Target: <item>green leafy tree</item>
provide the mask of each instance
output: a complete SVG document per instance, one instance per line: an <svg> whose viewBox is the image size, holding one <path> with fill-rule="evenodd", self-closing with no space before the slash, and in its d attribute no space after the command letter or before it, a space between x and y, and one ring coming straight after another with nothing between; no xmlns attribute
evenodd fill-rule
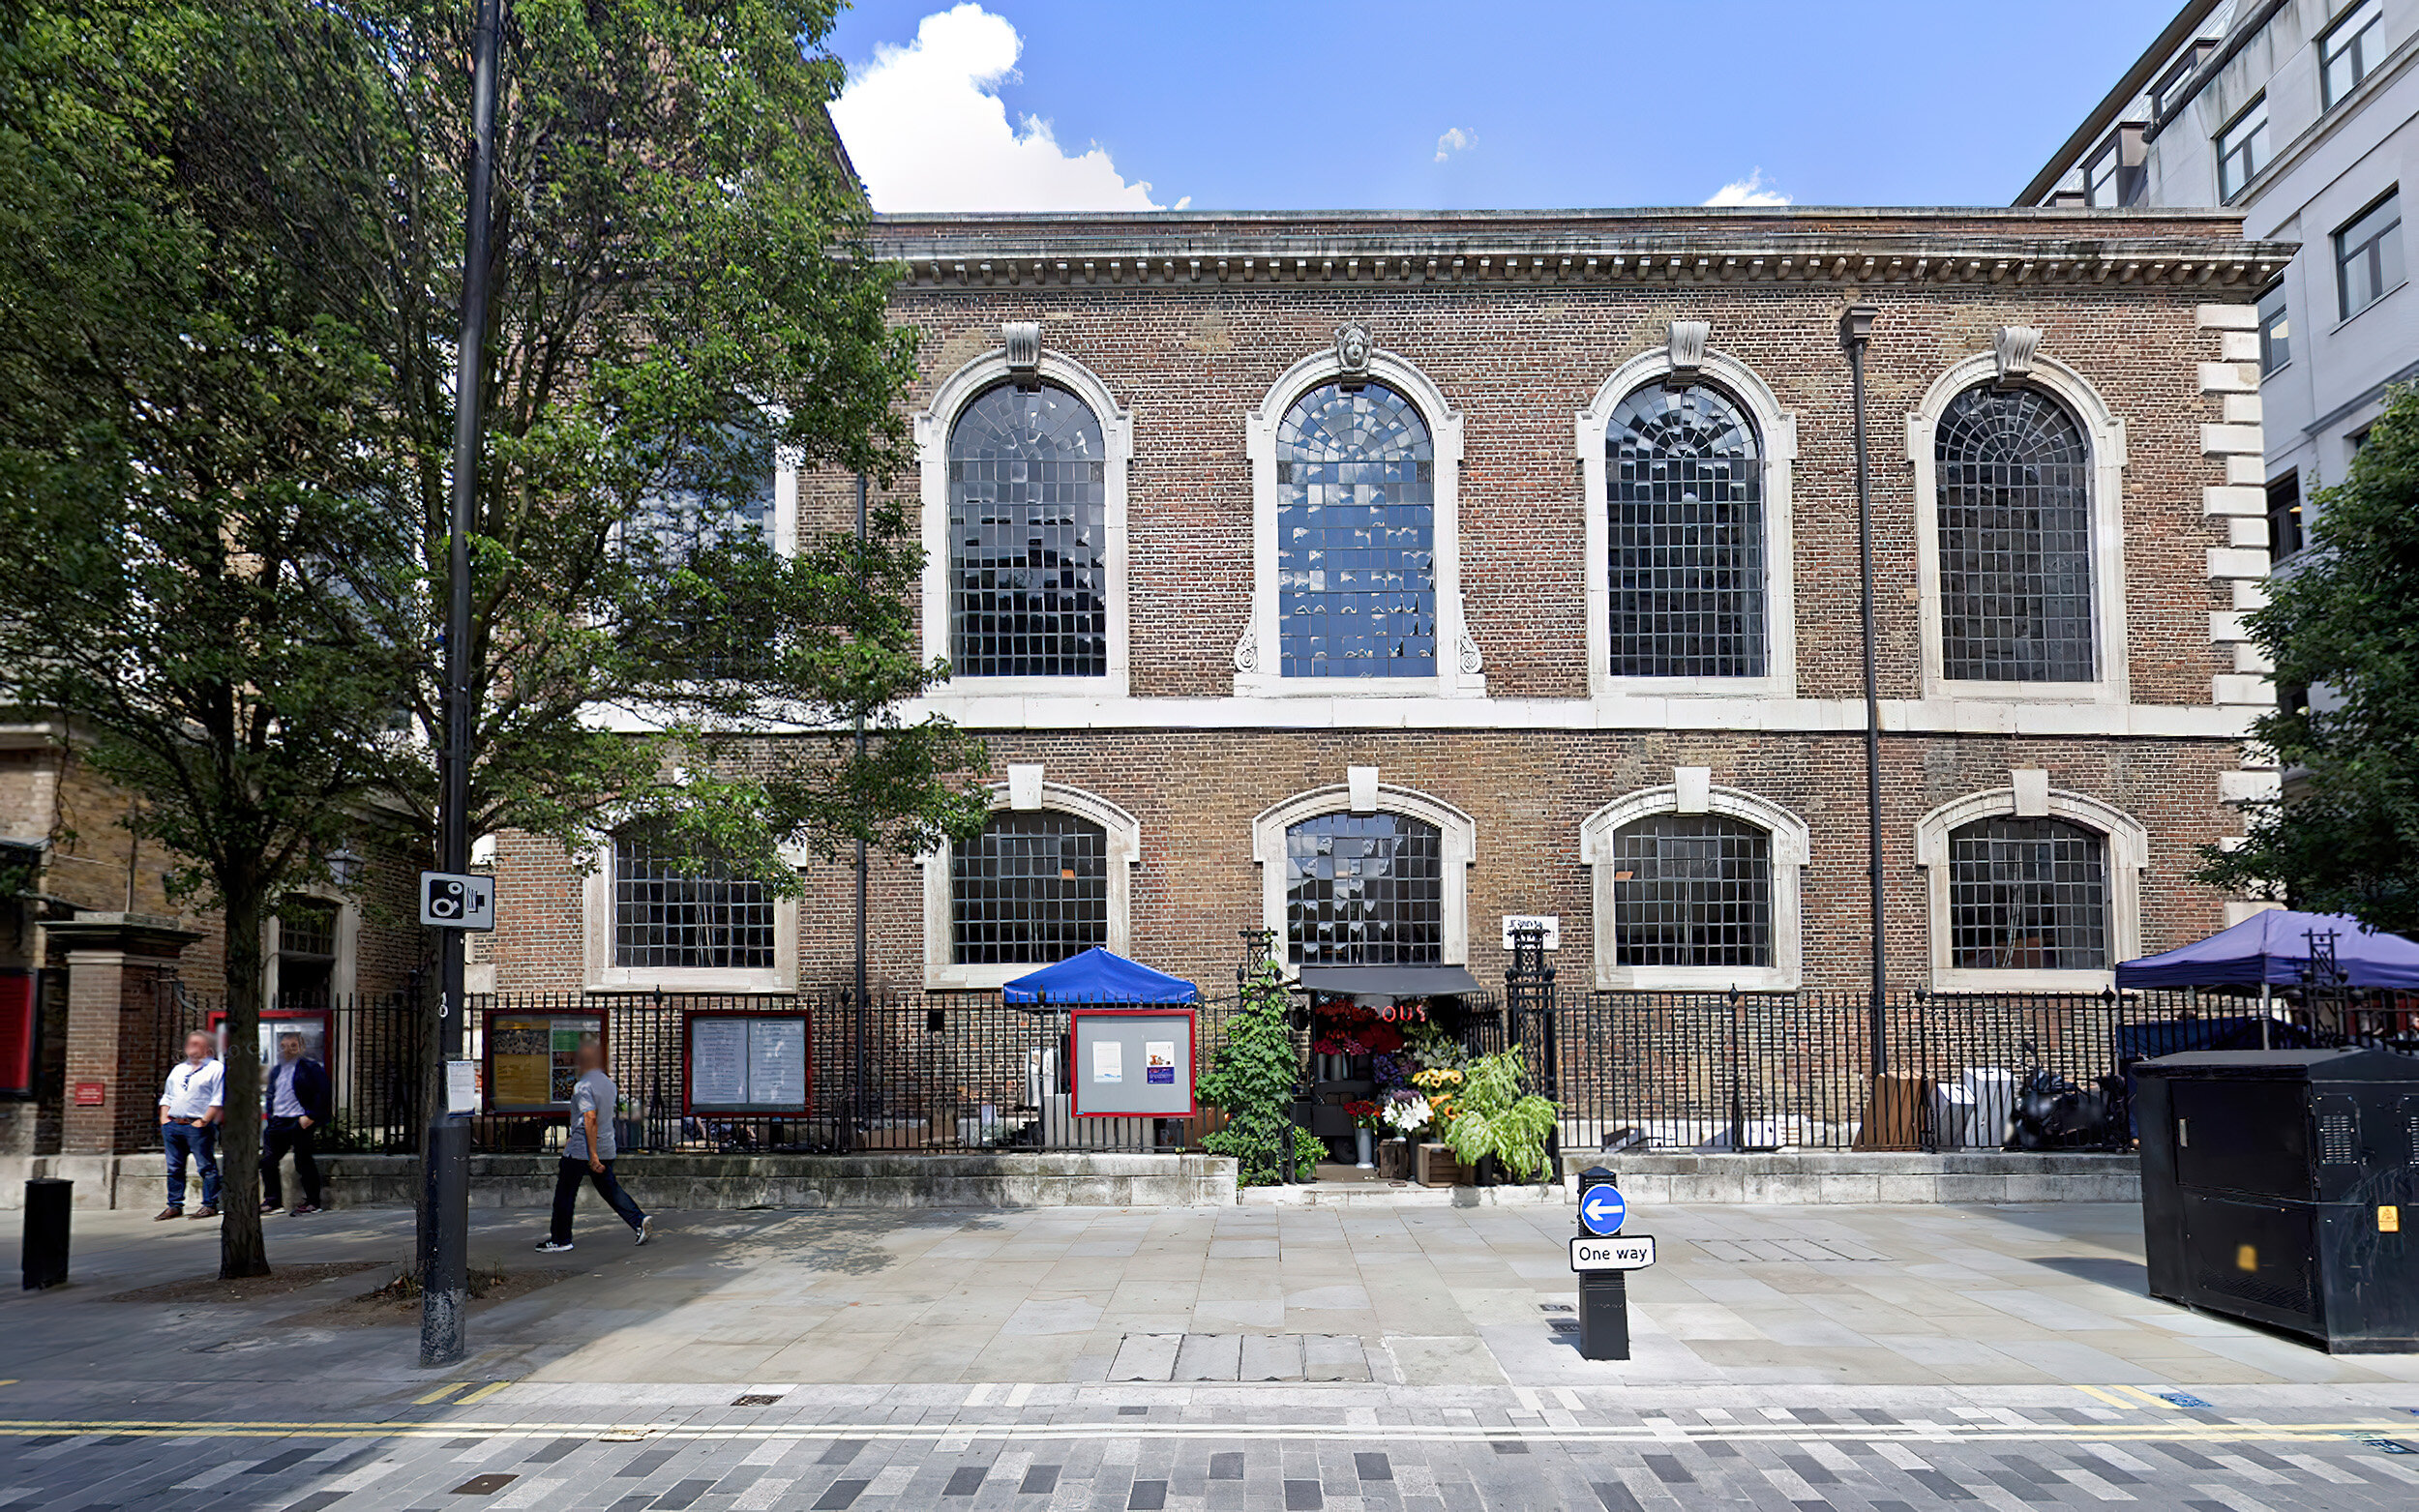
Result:
<svg viewBox="0 0 2419 1512"><path fill-rule="evenodd" d="M2254 736L2289 774L2285 795L2254 809L2246 842L2238 850L2204 849L2198 878L2226 890L2288 898L2298 908L2352 914L2373 927L2403 933L2419 932L2419 389L2395 390L2342 484L2313 495L2313 549L2270 581L2268 604L2247 618L2257 643L2275 662L2275 681L2289 696L2255 726Z"/></svg>
<svg viewBox="0 0 2419 1512"><path fill-rule="evenodd" d="M1205 1150L1238 1160L1239 1185L1273 1185L1285 1179L1285 1144L1292 1130L1296 1178L1307 1177L1314 1172L1320 1142L1294 1128L1292 1113L1300 1073L1286 985L1274 961L1263 961L1245 983L1237 1012L1227 1020L1225 1039L1197 1082L1197 1098L1226 1113L1226 1126L1203 1138Z"/></svg>
<svg viewBox="0 0 2419 1512"><path fill-rule="evenodd" d="M316 148L266 61L275 19L257 7L15 5L0 18L0 703L65 712L92 768L138 797L130 827L179 857L171 883L222 912L228 1036L221 1272L228 1278L267 1272L257 1203L259 1069L255 1059L264 923L284 892L316 878L381 786L397 744L389 715L408 673L345 583L382 538L354 410L377 365L373 351L288 276L320 228L356 216L303 166Z"/></svg>
<svg viewBox="0 0 2419 1512"><path fill-rule="evenodd" d="M1526 1074L1518 1053L1504 1052L1470 1058L1443 1137L1460 1162L1473 1165L1491 1154L1510 1174L1525 1180L1541 1181L1551 1172L1545 1146L1556 1128L1558 1109L1550 1099L1523 1091Z"/></svg>

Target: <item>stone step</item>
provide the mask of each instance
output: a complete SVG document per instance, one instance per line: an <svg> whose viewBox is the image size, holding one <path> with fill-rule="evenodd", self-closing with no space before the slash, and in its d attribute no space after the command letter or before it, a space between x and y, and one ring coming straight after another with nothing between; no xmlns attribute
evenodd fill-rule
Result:
<svg viewBox="0 0 2419 1512"><path fill-rule="evenodd" d="M1561 1203L1568 1200L1561 1186L1434 1187L1403 1182L1349 1182L1241 1188L1237 1199L1240 1205L1360 1208L1522 1206Z"/></svg>

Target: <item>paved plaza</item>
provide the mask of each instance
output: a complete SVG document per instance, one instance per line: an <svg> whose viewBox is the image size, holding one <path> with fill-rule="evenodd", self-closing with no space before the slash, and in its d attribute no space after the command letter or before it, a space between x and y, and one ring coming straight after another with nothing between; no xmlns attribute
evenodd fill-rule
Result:
<svg viewBox="0 0 2419 1512"><path fill-rule="evenodd" d="M1650 1207L1629 1228L1658 1236L1661 1263L1634 1279L1632 1361L1587 1362L1574 1349L1568 1207L669 1213L644 1250L599 1217L568 1257L529 1255L539 1214L480 1212L473 1260L570 1270L558 1283L473 1311L471 1358L450 1371L419 1371L408 1319L367 1326L331 1309L387 1277L371 1268L268 1299L116 1301L117 1294L209 1272L216 1235L124 1214L78 1213L75 1285L0 1302L0 1506L393 1512L444 1508L1912 1508L1957 1501L2006 1508L2126 1501L2202 1512L2409 1506L2418 1493L2419 1357L2330 1355L2144 1296L2136 1208L2076 1203L2032 1207ZM362 1210L269 1221L273 1260L289 1265L400 1259L410 1247L409 1213Z"/></svg>

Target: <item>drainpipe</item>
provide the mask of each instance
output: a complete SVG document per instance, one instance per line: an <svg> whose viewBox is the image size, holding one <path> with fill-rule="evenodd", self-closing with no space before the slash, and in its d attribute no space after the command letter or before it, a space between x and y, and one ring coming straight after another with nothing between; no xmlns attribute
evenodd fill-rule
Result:
<svg viewBox="0 0 2419 1512"><path fill-rule="evenodd" d="M1869 1032L1872 1074L1877 1080L1888 1068L1885 1016L1884 891L1880 814L1880 725L1876 667L1876 623L1872 508L1867 429L1866 356L1877 309L1857 304L1842 311L1839 338L1848 357L1852 382L1856 481L1859 506L1863 673L1866 713L1865 740L1869 922Z"/></svg>
<svg viewBox="0 0 2419 1512"><path fill-rule="evenodd" d="M855 891L854 950L854 1082L852 1099L858 1132L849 1142L852 1146L860 1145L866 1115L867 1039L869 1029L867 945L868 893L868 862L866 842L861 833L854 845ZM868 535L868 501L866 474L855 474L855 534L860 555L857 567L861 584L863 569L862 557ZM865 724L861 713L854 723L854 755L860 769L866 753Z"/></svg>

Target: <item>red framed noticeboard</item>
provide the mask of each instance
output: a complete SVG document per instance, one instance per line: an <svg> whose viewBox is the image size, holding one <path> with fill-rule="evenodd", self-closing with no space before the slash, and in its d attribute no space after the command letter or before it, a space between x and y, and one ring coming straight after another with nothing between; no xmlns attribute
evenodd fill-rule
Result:
<svg viewBox="0 0 2419 1512"><path fill-rule="evenodd" d="M303 1037L303 1057L318 1061L324 1067L334 1066L331 1056L334 1016L333 1011L309 1009L268 1009L260 1011L257 1028L259 1060L263 1068L274 1066L281 1057L277 1043L284 1034L298 1033ZM213 1009L207 1021L222 1058L228 1052L225 1011Z"/></svg>
<svg viewBox="0 0 2419 1512"><path fill-rule="evenodd" d="M705 1009L684 1015L684 1112L732 1115L809 1112L812 1105L812 1030L807 1014Z"/></svg>
<svg viewBox="0 0 2419 1512"><path fill-rule="evenodd" d="M568 1113L578 1074L576 1055L582 1041L593 1037L601 1047L606 1044L606 1015L596 1012L541 1013L488 1009L482 1019L483 1087L486 1111L493 1114L543 1115Z"/></svg>
<svg viewBox="0 0 2419 1512"><path fill-rule="evenodd" d="M24 970L0 971L0 1097L30 1098L36 1093L39 1034L39 1017L34 974Z"/></svg>
<svg viewBox="0 0 2419 1512"><path fill-rule="evenodd" d="M1068 1065L1072 1113L1076 1116L1189 1118L1196 1115L1197 1044L1196 1013L1189 1006L1075 1008L1070 1015Z"/></svg>

